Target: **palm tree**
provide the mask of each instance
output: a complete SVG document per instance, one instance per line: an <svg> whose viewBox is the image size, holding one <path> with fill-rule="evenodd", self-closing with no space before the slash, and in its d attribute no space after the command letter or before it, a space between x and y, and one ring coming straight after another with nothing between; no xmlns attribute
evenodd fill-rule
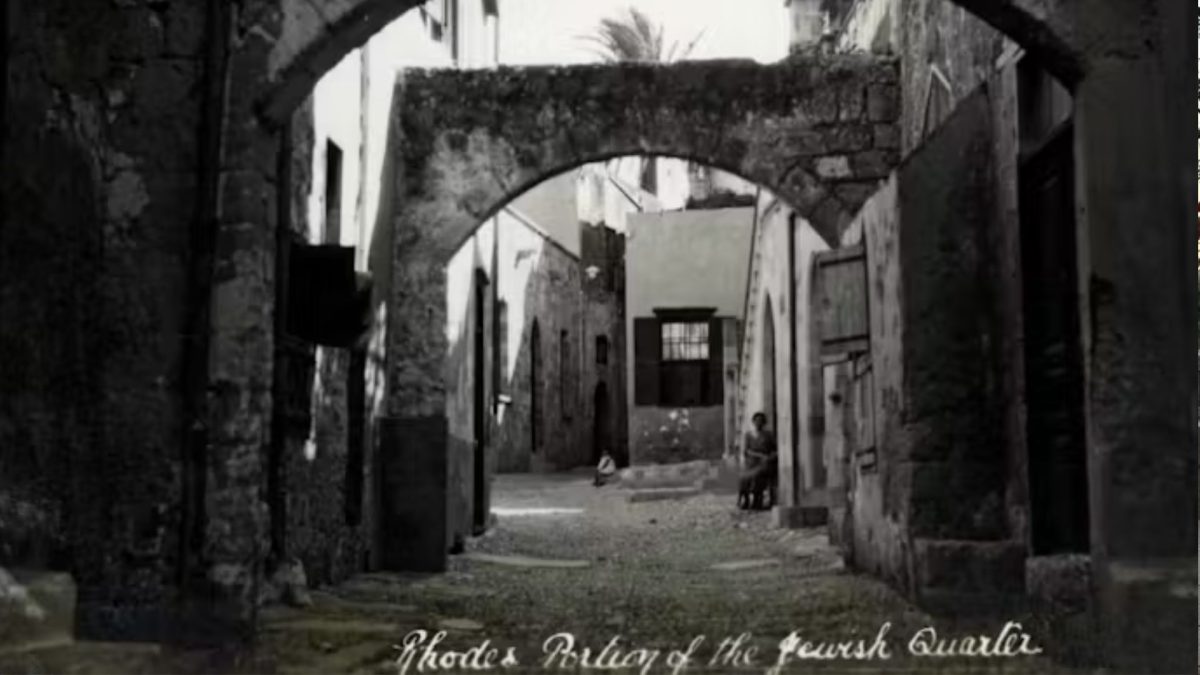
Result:
<svg viewBox="0 0 1200 675"><path fill-rule="evenodd" d="M679 58L687 58L703 35L703 31L694 38L683 50L679 52L679 42L674 42L668 47L664 40L664 28L660 25L655 25L644 13L633 7L629 7L627 16L620 18L608 18L601 20L595 34L584 38L599 45L597 52L606 62L642 62L667 63Z"/></svg>
<svg viewBox="0 0 1200 675"><path fill-rule="evenodd" d="M607 63L637 62L646 63L668 63L678 58L687 59L703 35L703 30L680 52L678 41L667 47L664 38L664 27L656 25L642 12L631 6L628 10L628 15L622 18L610 18L602 19L595 34L584 38L598 45L597 54ZM645 157L641 172L641 187L649 193L657 193L657 157Z"/></svg>

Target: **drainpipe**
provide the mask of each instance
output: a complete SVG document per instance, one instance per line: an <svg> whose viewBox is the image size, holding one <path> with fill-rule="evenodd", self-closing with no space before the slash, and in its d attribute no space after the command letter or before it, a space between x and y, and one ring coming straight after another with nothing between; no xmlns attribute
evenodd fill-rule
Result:
<svg viewBox="0 0 1200 675"><path fill-rule="evenodd" d="M209 381L210 314L218 227L219 199L218 189L224 119L227 104L226 83L228 74L229 44L233 16L229 4L223 0L207 0L206 31L201 119L196 140L198 149L196 193L196 207L191 228L183 384L182 502L177 581L186 601L197 580L197 571L203 573L201 554L204 548L205 500L209 434L208 425L207 392Z"/></svg>
<svg viewBox="0 0 1200 675"><path fill-rule="evenodd" d="M799 416L797 334L796 320L797 316L795 238L797 215L792 211L788 221L788 280L789 286L787 295L791 311L789 321L789 333L791 412L791 428L793 451L792 473L793 493L796 507L800 507L801 475L801 452Z"/></svg>
<svg viewBox="0 0 1200 675"><path fill-rule="evenodd" d="M751 282L753 278L755 259L757 248L757 238L759 230L761 187L756 188L751 237L750 262L747 272L743 310L743 321L746 325L751 321L749 306L752 293ZM739 363L743 363L743 359L748 357L744 354L744 340L739 340Z"/></svg>

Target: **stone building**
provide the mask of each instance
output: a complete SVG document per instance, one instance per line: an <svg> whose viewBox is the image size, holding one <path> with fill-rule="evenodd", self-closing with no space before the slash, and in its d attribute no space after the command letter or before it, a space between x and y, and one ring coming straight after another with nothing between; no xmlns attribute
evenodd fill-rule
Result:
<svg viewBox="0 0 1200 675"><path fill-rule="evenodd" d="M1088 392L1087 364L1103 362L1104 337L1087 331L1085 323L1108 313L1103 273L1085 262L1090 245L1075 194L1079 174L1106 160L1104 149L1081 150L1071 142L1088 99L1046 71L1054 67L960 7L934 0L846 2L835 34L824 33L833 50L896 54L901 64L899 133L887 141L901 152L901 162L836 241L823 241L797 216L777 220L773 246L769 210L753 262L743 386L747 414L764 402L780 419L781 485L800 496L779 511L782 523L828 514L830 534L853 566L879 575L928 606L996 606L1018 595L1077 608L1064 622L1086 625L1089 607L1113 608L1116 598L1151 590L1114 572L1115 560L1136 551L1159 550L1162 544L1138 538L1113 511L1133 506L1108 479L1116 457L1094 445L1105 435L1095 417L1107 404ZM802 52L815 37L801 29L792 48ZM794 256L785 273L778 257ZM825 167L833 179L840 169L832 162ZM1153 578L1168 579L1172 573L1160 568ZM1080 305L1081 288L1092 299Z"/></svg>
<svg viewBox="0 0 1200 675"><path fill-rule="evenodd" d="M677 463L695 460L720 460L731 453L727 411L732 411L738 361L736 343L741 323L751 234L756 214L753 206L716 209L699 209L630 215L626 252L626 329L632 357L628 363L630 455L633 464Z"/></svg>
<svg viewBox="0 0 1200 675"><path fill-rule="evenodd" d="M378 404L380 368L386 358L378 344L371 345L371 307L376 306L387 263L378 253L387 237L383 202L389 198L387 144L396 75L404 67L483 67L496 65L497 7L480 12L478 4L436 0L386 26L340 60L316 84L288 121L290 158L283 177L291 186L291 198L282 211L280 225L291 233L279 246L279 311L276 315L273 424L267 466L267 501L271 526L270 568L293 559L302 563L310 584L332 583L372 566L374 524L370 503L379 498L370 446ZM313 327L337 321L327 313L330 307L352 325L345 336L313 335ZM334 290L352 269L355 282L340 295ZM455 502L456 513L465 513L462 503Z"/></svg>
<svg viewBox="0 0 1200 675"><path fill-rule="evenodd" d="M310 499L304 487L354 464L352 433L330 435L279 431L281 405L301 419L312 402L285 400L276 356L286 345L287 241L301 220L293 215L302 166L335 167L328 145L294 168L290 145L308 136L294 118L323 76L397 18L460 49L470 34L444 26L466 2L436 6L415 0L128 2L12 1L1 14L5 38L3 219L0 254L0 509L17 502L60 538L4 534L0 564L40 564L70 569L79 588L76 634L89 638L225 640L253 635L259 590L277 544L271 515L280 503L296 505L288 533L323 576L354 565L367 537L373 569L441 570L452 543L448 448L452 445L445 383L447 262L477 224L537 182L581 164L644 153L697 158L765 185L834 249L862 248L863 290L820 305L822 377L788 376L810 393L812 430L824 428L823 449L830 514L853 561L928 603L1015 597L1055 585L1061 560L1086 556L1083 590L1117 670L1177 672L1192 668L1196 580L1196 409L1192 205L1191 108L1194 8L1184 1L1114 0L1101 4L1046 0L862 0L846 9L841 47L771 65L704 63L450 72L410 71L374 90L392 109L365 127L386 137L378 198L346 187L356 153L343 140L341 217L314 174L317 218L342 224L338 242L357 251L328 254L342 297L358 298L360 274L370 275L372 300L359 403L354 350L333 344L311 363L332 383L318 395L365 410L362 526L330 489ZM273 489L271 453L282 447L315 452L292 497ZM1071 123L1057 126L1056 95L1044 71L1071 93ZM867 347L851 332L867 315Z"/></svg>

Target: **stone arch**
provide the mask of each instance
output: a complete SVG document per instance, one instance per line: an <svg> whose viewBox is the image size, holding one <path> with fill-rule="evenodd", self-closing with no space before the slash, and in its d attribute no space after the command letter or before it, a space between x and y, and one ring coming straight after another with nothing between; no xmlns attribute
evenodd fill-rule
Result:
<svg viewBox="0 0 1200 675"><path fill-rule="evenodd" d="M397 85L391 151L398 167L393 226L402 249L445 258L479 222L534 185L574 167L628 154L684 158L728 171L773 191L810 222L827 241L836 242L843 228L899 161L895 127L899 113L898 63L891 59L854 54L850 56L795 58L772 66L738 61L507 68L489 71L409 70Z"/></svg>

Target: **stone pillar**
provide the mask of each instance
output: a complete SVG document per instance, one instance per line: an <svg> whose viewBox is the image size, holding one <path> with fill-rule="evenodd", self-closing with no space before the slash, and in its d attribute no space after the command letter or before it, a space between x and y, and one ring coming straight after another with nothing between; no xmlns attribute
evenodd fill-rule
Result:
<svg viewBox="0 0 1200 675"><path fill-rule="evenodd" d="M205 437L191 472L201 487L197 499L201 502L199 548L187 551L197 571L186 574L177 640L222 643L253 638L257 617L258 597L269 547L269 514L265 500L265 453L269 443L273 378L278 162L282 136L263 125L254 108L256 97L239 94L267 89L269 56L280 19L267 3L255 3L220 20L232 23L227 50L227 63L210 74L208 111L219 135L211 140L214 165L205 168L215 176L200 198L211 203L213 235L207 380L204 404L195 431Z"/></svg>
<svg viewBox="0 0 1200 675"><path fill-rule="evenodd" d="M446 363L449 354L446 331L446 307L447 289L445 256L418 244L399 244L395 250L389 317L387 366L388 416L380 421L378 524L377 545L380 565L384 570L439 572L446 570L451 532L451 475L454 457L470 457L471 447L453 447L446 411ZM418 226L401 221L397 232L415 230Z"/></svg>
<svg viewBox="0 0 1200 675"><path fill-rule="evenodd" d="M1180 672L1193 668L1196 654L1196 463L1196 287L1193 280L1196 237L1190 208L1196 197L1191 183L1190 116L1170 106L1190 106L1191 81L1171 82L1191 77L1186 45L1158 53L1114 48L1090 59L1086 77L1076 90L1076 151L1079 170L1081 278L1088 387L1088 429L1092 559L1105 635L1115 666L1145 671ZM1196 16L1187 17L1187 4L1162 1L1159 12L1181 14L1158 19L1179 26L1176 36L1146 36L1146 44L1187 41Z"/></svg>

